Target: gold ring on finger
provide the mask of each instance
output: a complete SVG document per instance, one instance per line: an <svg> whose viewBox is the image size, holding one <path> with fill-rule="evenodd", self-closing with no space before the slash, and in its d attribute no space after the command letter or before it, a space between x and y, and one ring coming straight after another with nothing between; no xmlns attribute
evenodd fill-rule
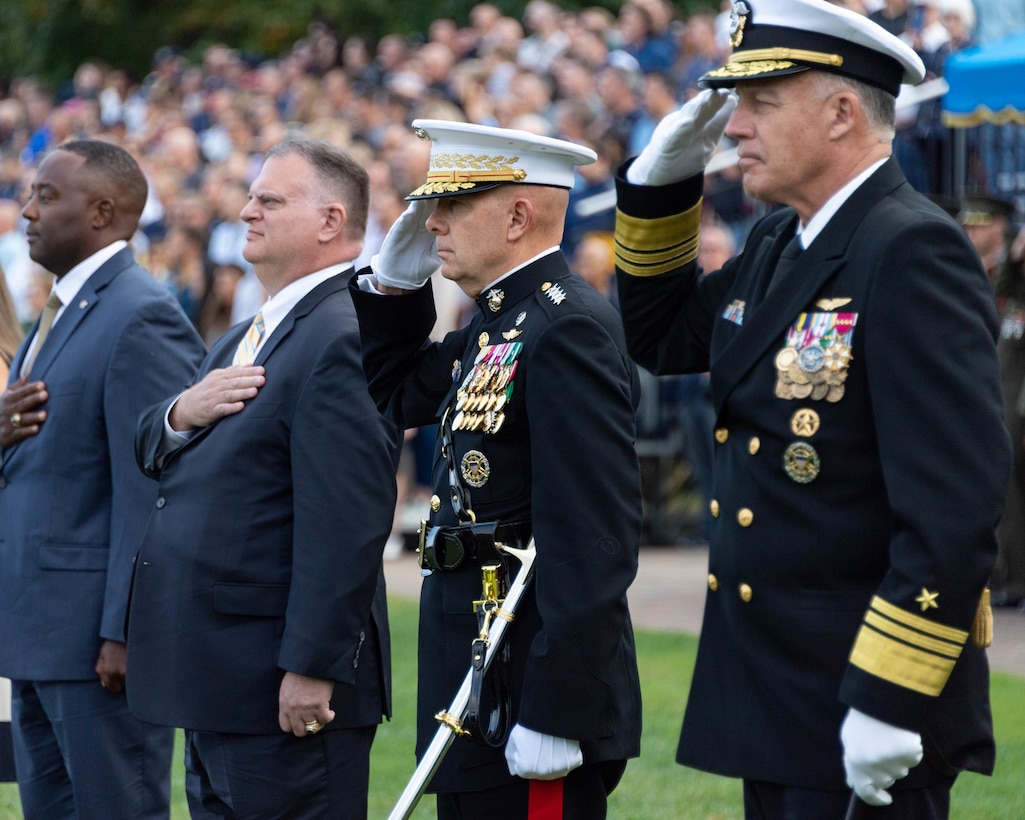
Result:
<svg viewBox="0 0 1025 820"><path fill-rule="evenodd" d="M315 734L321 730L324 726L316 719L305 721L304 724L307 734Z"/></svg>

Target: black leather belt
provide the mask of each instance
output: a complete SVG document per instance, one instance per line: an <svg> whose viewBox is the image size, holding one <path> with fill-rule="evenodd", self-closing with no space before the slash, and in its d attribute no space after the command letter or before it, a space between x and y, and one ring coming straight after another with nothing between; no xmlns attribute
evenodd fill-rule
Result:
<svg viewBox="0 0 1025 820"><path fill-rule="evenodd" d="M447 526L427 526L425 522L421 527L419 555L421 568L440 571L452 571L469 562L475 565L502 562L502 556L495 544L523 547L528 544L531 536L531 521L492 522Z"/></svg>

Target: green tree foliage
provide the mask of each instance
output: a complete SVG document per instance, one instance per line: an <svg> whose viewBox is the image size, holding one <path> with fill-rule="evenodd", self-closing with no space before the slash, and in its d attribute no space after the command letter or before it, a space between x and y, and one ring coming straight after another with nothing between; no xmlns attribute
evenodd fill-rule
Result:
<svg viewBox="0 0 1025 820"><path fill-rule="evenodd" d="M171 44L181 47L194 60L206 45L221 41L253 57L276 57L304 35L312 21L324 21L342 38L358 33L374 40L387 32L410 36L423 35L433 19L449 17L464 25L475 0L305 0L0 0L0 78L34 75L56 87L71 77L76 67L87 59L98 59L111 66L127 69L139 79L149 71L152 56L158 47ZM621 0L556 0L560 6L570 9L599 5L617 11ZM718 0L681 0L675 4L682 15L700 8L718 8ZM491 0L506 14L520 19L527 0Z"/></svg>

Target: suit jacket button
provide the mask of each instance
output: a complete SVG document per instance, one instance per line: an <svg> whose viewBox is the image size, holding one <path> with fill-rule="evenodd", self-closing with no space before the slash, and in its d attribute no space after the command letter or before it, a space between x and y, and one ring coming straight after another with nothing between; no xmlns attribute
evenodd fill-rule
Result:
<svg viewBox="0 0 1025 820"><path fill-rule="evenodd" d="M162 496L157 499L156 504L156 508L160 509L164 508L166 504L166 499Z"/></svg>
<svg viewBox="0 0 1025 820"><path fill-rule="evenodd" d="M708 587L710 591L715 592L718 590L719 586L717 577L713 574L708 574Z"/></svg>
<svg viewBox="0 0 1025 820"><path fill-rule="evenodd" d="M713 518L718 518L720 513L720 507L719 503L716 499L712 499L709 504L710 512Z"/></svg>
<svg viewBox="0 0 1025 820"><path fill-rule="evenodd" d="M721 427L715 429L714 433L714 437L716 441L720 444L724 444L727 440L729 436L729 432L727 428Z"/></svg>
<svg viewBox="0 0 1025 820"><path fill-rule="evenodd" d="M740 526L745 528L750 527L753 522L753 512L747 508L743 508L737 512L737 519Z"/></svg>
<svg viewBox="0 0 1025 820"><path fill-rule="evenodd" d="M751 601L753 596L753 591L750 585L743 583L739 585L739 595L742 601L746 603Z"/></svg>
<svg viewBox="0 0 1025 820"><path fill-rule="evenodd" d="M760 449L760 439L757 437L752 437L749 441L748 448L749 452L752 456L757 454Z"/></svg>

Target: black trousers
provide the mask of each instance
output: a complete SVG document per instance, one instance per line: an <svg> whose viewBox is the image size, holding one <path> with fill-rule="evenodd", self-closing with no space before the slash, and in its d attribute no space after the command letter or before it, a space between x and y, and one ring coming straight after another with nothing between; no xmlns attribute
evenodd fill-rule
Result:
<svg viewBox="0 0 1025 820"><path fill-rule="evenodd" d="M531 781L518 778L509 785L477 792L445 793L437 795L437 820L568 820L603 820L607 815L607 798L621 779L626 766L625 760L581 765L564 778L551 781Z"/></svg>
<svg viewBox="0 0 1025 820"><path fill-rule="evenodd" d="M763 782L744 780L744 804L746 820L845 820L851 800L851 792L818 791ZM894 802L889 806L877 807L858 801L856 812L853 816L857 820L945 820L949 817L950 794L954 778L926 787L908 790L889 790Z"/></svg>
<svg viewBox="0 0 1025 820"><path fill-rule="evenodd" d="M186 791L191 817L195 820L230 818L244 820L367 820L370 749L377 726L325 731L301 738L288 733L269 735L246 735L186 731Z"/></svg>

